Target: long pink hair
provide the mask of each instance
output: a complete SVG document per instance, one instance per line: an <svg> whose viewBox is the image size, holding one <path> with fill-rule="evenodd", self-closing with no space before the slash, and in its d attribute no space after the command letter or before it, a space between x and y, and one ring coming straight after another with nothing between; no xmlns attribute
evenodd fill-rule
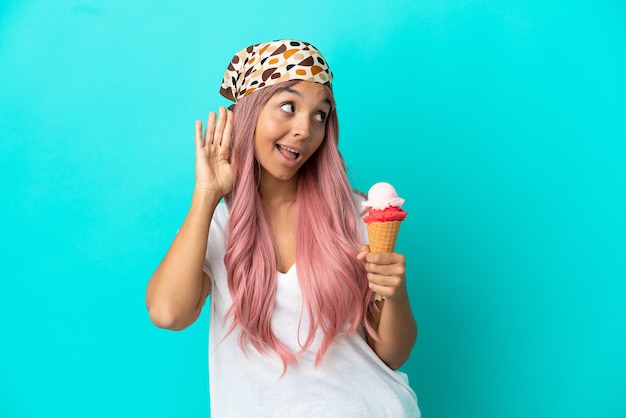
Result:
<svg viewBox="0 0 626 418"><path fill-rule="evenodd" d="M325 137L321 145L300 170L298 174L296 217L296 265L304 306L310 317L309 333L302 346L301 353L312 345L317 328L322 330L323 339L316 355L316 365L337 337L359 331L363 326L369 335L375 335L367 319L369 311L375 307L371 302L373 298L362 263L355 258L361 243L358 212L347 177L345 163L338 149L338 122L332 90L327 87L332 109L327 120ZM225 258L229 287L233 302L228 314L233 320L230 332L241 326L240 345L244 348L248 342L261 353L275 352L280 358L284 367L297 361L297 353L292 353L272 332L271 319L274 303L278 266L276 250L266 212L259 191L259 165L254 154L254 135L259 112L263 106L276 91L299 82L294 80L267 87L241 99L233 109L235 139L232 148L232 163L234 171L234 186L226 201L230 209L230 234Z"/></svg>

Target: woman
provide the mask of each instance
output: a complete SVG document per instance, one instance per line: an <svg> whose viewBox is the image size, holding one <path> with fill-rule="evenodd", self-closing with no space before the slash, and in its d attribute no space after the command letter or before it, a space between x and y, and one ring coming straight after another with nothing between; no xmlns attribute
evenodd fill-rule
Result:
<svg viewBox="0 0 626 418"><path fill-rule="evenodd" d="M225 73L220 94L236 102L231 113L220 107L218 116L210 112L204 139L201 121L196 121L196 184L189 212L172 245L152 277L147 290L147 304L152 321L159 327L176 330L184 329L197 319L207 297L211 293L209 360L212 416L291 416L376 416L387 417L420 416L415 397L404 374L394 371L407 360L418 332L406 292L405 257L396 253L372 253L364 245L364 226L359 213L363 197L352 192L338 147L338 123L332 88L332 73L320 52L306 41L282 40L253 45L236 54ZM377 303L374 292L385 299Z"/></svg>

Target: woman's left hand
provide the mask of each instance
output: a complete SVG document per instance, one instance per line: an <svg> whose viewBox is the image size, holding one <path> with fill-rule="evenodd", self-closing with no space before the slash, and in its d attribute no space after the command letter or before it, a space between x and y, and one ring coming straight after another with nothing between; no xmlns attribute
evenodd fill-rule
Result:
<svg viewBox="0 0 626 418"><path fill-rule="evenodd" d="M391 300L397 298L406 294L406 269L405 258L402 254L396 253L370 252L369 245L363 245L357 257L360 260L364 261L364 265L369 283L369 287L380 297Z"/></svg>

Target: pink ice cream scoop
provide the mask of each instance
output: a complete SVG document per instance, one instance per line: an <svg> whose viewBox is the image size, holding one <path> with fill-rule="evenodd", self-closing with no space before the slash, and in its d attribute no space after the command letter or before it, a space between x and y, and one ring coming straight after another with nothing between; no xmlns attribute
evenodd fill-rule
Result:
<svg viewBox="0 0 626 418"><path fill-rule="evenodd" d="M401 221L405 219L407 213L400 207L404 204L405 200L399 197L395 189L391 184L384 182L380 182L373 185L368 192L368 199L363 204L364 208L368 209L369 213L363 220L368 224L378 222L384 222Z"/></svg>

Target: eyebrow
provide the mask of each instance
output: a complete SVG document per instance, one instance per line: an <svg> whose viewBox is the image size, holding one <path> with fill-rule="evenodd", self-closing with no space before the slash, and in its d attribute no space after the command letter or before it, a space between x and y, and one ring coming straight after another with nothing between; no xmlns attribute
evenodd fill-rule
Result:
<svg viewBox="0 0 626 418"><path fill-rule="evenodd" d="M286 87L277 91L277 93L286 92L287 92L291 93L301 98L303 97L301 93L298 91L290 87ZM332 104L329 98L327 97L325 97L323 101L323 103L330 105L332 108Z"/></svg>

